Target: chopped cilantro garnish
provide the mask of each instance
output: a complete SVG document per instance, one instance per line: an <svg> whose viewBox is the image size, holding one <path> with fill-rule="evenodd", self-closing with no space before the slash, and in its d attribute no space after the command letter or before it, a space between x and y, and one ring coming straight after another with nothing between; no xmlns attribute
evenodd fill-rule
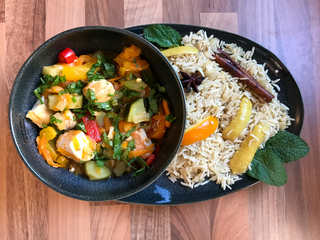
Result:
<svg viewBox="0 0 320 240"><path fill-rule="evenodd" d="M153 114L157 114L158 112L158 101L156 97L156 91L154 89L150 89L150 92L148 97L149 109L149 113L151 117Z"/></svg>
<svg viewBox="0 0 320 240"><path fill-rule="evenodd" d="M107 78L113 78L115 75L115 68L113 64L106 61L104 57L100 55L97 55L97 61L95 64L94 63L90 69L87 73L88 78L88 82L99 80ZM98 67L99 68L102 70L99 72L97 72ZM102 74L100 73L101 71L102 73Z"/></svg>
<svg viewBox="0 0 320 240"><path fill-rule="evenodd" d="M135 140L133 139L129 141L127 146L123 153L122 152L121 159L123 161L127 161L130 150L131 152L135 147Z"/></svg>
<svg viewBox="0 0 320 240"><path fill-rule="evenodd" d="M133 62L137 68L139 67L137 63L136 64L136 60L137 59L133 58Z"/></svg>
<svg viewBox="0 0 320 240"><path fill-rule="evenodd" d="M84 131L82 132L87 133L85 126L83 122L81 122L76 125L76 129L79 130Z"/></svg>
<svg viewBox="0 0 320 240"><path fill-rule="evenodd" d="M50 123L62 123L63 121L59 119L58 119L52 115L50 117Z"/></svg>
<svg viewBox="0 0 320 240"><path fill-rule="evenodd" d="M43 103L43 102L41 98L41 94L45 92L45 90L50 88L51 86L55 86L59 84L61 82L65 82L66 80L64 76L63 77L55 76L48 75L44 75L44 77L42 78L40 78L41 83L39 87L34 90L34 93L37 98L38 98L42 105Z"/></svg>
<svg viewBox="0 0 320 240"><path fill-rule="evenodd" d="M170 113L170 114L165 116L165 120L171 123L177 118L174 116Z"/></svg>

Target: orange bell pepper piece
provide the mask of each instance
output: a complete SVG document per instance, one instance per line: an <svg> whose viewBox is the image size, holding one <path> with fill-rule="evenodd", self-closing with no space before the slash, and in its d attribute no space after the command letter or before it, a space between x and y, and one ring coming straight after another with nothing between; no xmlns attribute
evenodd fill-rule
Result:
<svg viewBox="0 0 320 240"><path fill-rule="evenodd" d="M75 66L84 65L85 63L92 62L94 63L97 62L97 58L92 57L88 55L81 55L74 63Z"/></svg>
<svg viewBox="0 0 320 240"><path fill-rule="evenodd" d="M186 146L205 139L209 137L210 135L214 133L218 126L219 122L217 118L213 116L209 116L204 119L201 120L195 124L188 127L185 132L182 141L181 146Z"/></svg>
<svg viewBox="0 0 320 240"><path fill-rule="evenodd" d="M147 136L151 139L160 139L164 136L166 129L165 120L165 116L163 115L154 115L151 120L151 127L147 132Z"/></svg>
<svg viewBox="0 0 320 240"><path fill-rule="evenodd" d="M162 102L164 113L166 116L170 114L170 110L168 106L168 102L164 99ZM167 128L171 126L171 123L167 121L165 121L165 124Z"/></svg>
<svg viewBox="0 0 320 240"><path fill-rule="evenodd" d="M135 124L132 122L126 122L121 120L120 122L119 120L119 129L121 133L127 132L131 130L132 128L133 127L138 125L136 124Z"/></svg>
<svg viewBox="0 0 320 240"><path fill-rule="evenodd" d="M152 153L154 150L154 144L152 144L147 147L148 148L142 149L137 149L129 152L129 158L137 157L147 153Z"/></svg>
<svg viewBox="0 0 320 240"><path fill-rule="evenodd" d="M133 45L129 46L131 47L125 48L114 60L119 64L118 75L123 76L130 72L139 72L145 69L149 66L148 62L144 60L141 60L139 56L141 53L141 49Z"/></svg>

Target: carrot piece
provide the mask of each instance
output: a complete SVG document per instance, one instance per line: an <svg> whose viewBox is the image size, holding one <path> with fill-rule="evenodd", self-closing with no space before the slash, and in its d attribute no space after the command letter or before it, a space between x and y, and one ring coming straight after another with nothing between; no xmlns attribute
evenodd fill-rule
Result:
<svg viewBox="0 0 320 240"><path fill-rule="evenodd" d="M111 131L110 130L111 124L112 126L110 119L108 117L104 117L104 127L107 132Z"/></svg>
<svg viewBox="0 0 320 240"><path fill-rule="evenodd" d="M170 114L170 110L168 106L168 102L164 99L162 102L165 115L169 115Z"/></svg>
<svg viewBox="0 0 320 240"><path fill-rule="evenodd" d="M52 158L49 151L47 150L46 146L47 142L46 138L46 134L44 133L42 137L39 138L39 144L38 146L39 152L44 158L47 162L47 163L53 167L62 167L62 165L55 163Z"/></svg>
<svg viewBox="0 0 320 240"><path fill-rule="evenodd" d="M164 99L162 102L164 112L166 116L170 114L170 110L168 106L168 102ZM165 124L168 129L171 125L171 124L170 122L166 120L165 123Z"/></svg>
<svg viewBox="0 0 320 240"><path fill-rule="evenodd" d="M164 120L165 119L165 115L154 115L153 118L158 121L159 120Z"/></svg>
<svg viewBox="0 0 320 240"><path fill-rule="evenodd" d="M154 115L151 120L151 127L147 132L147 136L151 139L160 139L164 136L166 129L165 120L165 116L163 115Z"/></svg>
<svg viewBox="0 0 320 240"><path fill-rule="evenodd" d="M74 62L74 65L77 66L82 65L89 62L96 62L97 60L97 58L94 58L88 55L81 55L78 59L78 60Z"/></svg>
<svg viewBox="0 0 320 240"><path fill-rule="evenodd" d="M129 158L137 157L147 153L152 153L154 150L154 144L152 144L150 145L144 149L137 149L129 152Z"/></svg>
<svg viewBox="0 0 320 240"><path fill-rule="evenodd" d="M132 122L126 122L122 120L120 121L119 122L119 129L121 133L127 132L133 128L131 127L137 126L137 124L135 124Z"/></svg>

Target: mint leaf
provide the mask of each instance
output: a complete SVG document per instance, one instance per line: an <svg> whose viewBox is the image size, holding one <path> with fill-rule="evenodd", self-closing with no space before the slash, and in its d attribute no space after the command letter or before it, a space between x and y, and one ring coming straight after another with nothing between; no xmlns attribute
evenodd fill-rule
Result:
<svg viewBox="0 0 320 240"><path fill-rule="evenodd" d="M265 149L271 149L276 153L278 154L284 164L285 163L295 161L305 156L309 153L310 149L305 141L296 135L286 131L279 131L276 135L266 142Z"/></svg>
<svg viewBox="0 0 320 240"><path fill-rule="evenodd" d="M262 150L258 150L255 155L252 162L251 163L251 171L250 168L247 172L248 175L254 178L262 181L270 185L279 186L286 184L287 180L287 176L286 171L282 162L279 156L270 149L266 149Z"/></svg>
<svg viewBox="0 0 320 240"><path fill-rule="evenodd" d="M182 37L179 32L172 28L168 26L160 24L155 24L147 27L143 30L144 36L148 41L156 43L160 46L163 47L174 47L179 46L181 45Z"/></svg>

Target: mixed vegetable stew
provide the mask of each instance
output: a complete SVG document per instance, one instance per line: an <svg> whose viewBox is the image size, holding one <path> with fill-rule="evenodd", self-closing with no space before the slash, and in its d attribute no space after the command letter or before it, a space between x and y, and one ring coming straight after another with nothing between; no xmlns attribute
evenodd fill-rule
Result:
<svg viewBox="0 0 320 240"><path fill-rule="evenodd" d="M28 113L26 117L32 120L41 130L36 140L39 153L50 166L57 168L65 168L77 175L84 174L91 180L102 180L113 176L118 177L127 172L133 172L134 177L143 172L156 158L161 140L175 118L171 113L168 101L165 98L165 88L157 83L146 60L141 59L141 50L137 47L132 45L123 49L120 54L97 52L93 54L77 56L72 49L67 48L60 53L57 64L43 67L42 72L41 85L33 91L38 99L35 105Z"/></svg>

